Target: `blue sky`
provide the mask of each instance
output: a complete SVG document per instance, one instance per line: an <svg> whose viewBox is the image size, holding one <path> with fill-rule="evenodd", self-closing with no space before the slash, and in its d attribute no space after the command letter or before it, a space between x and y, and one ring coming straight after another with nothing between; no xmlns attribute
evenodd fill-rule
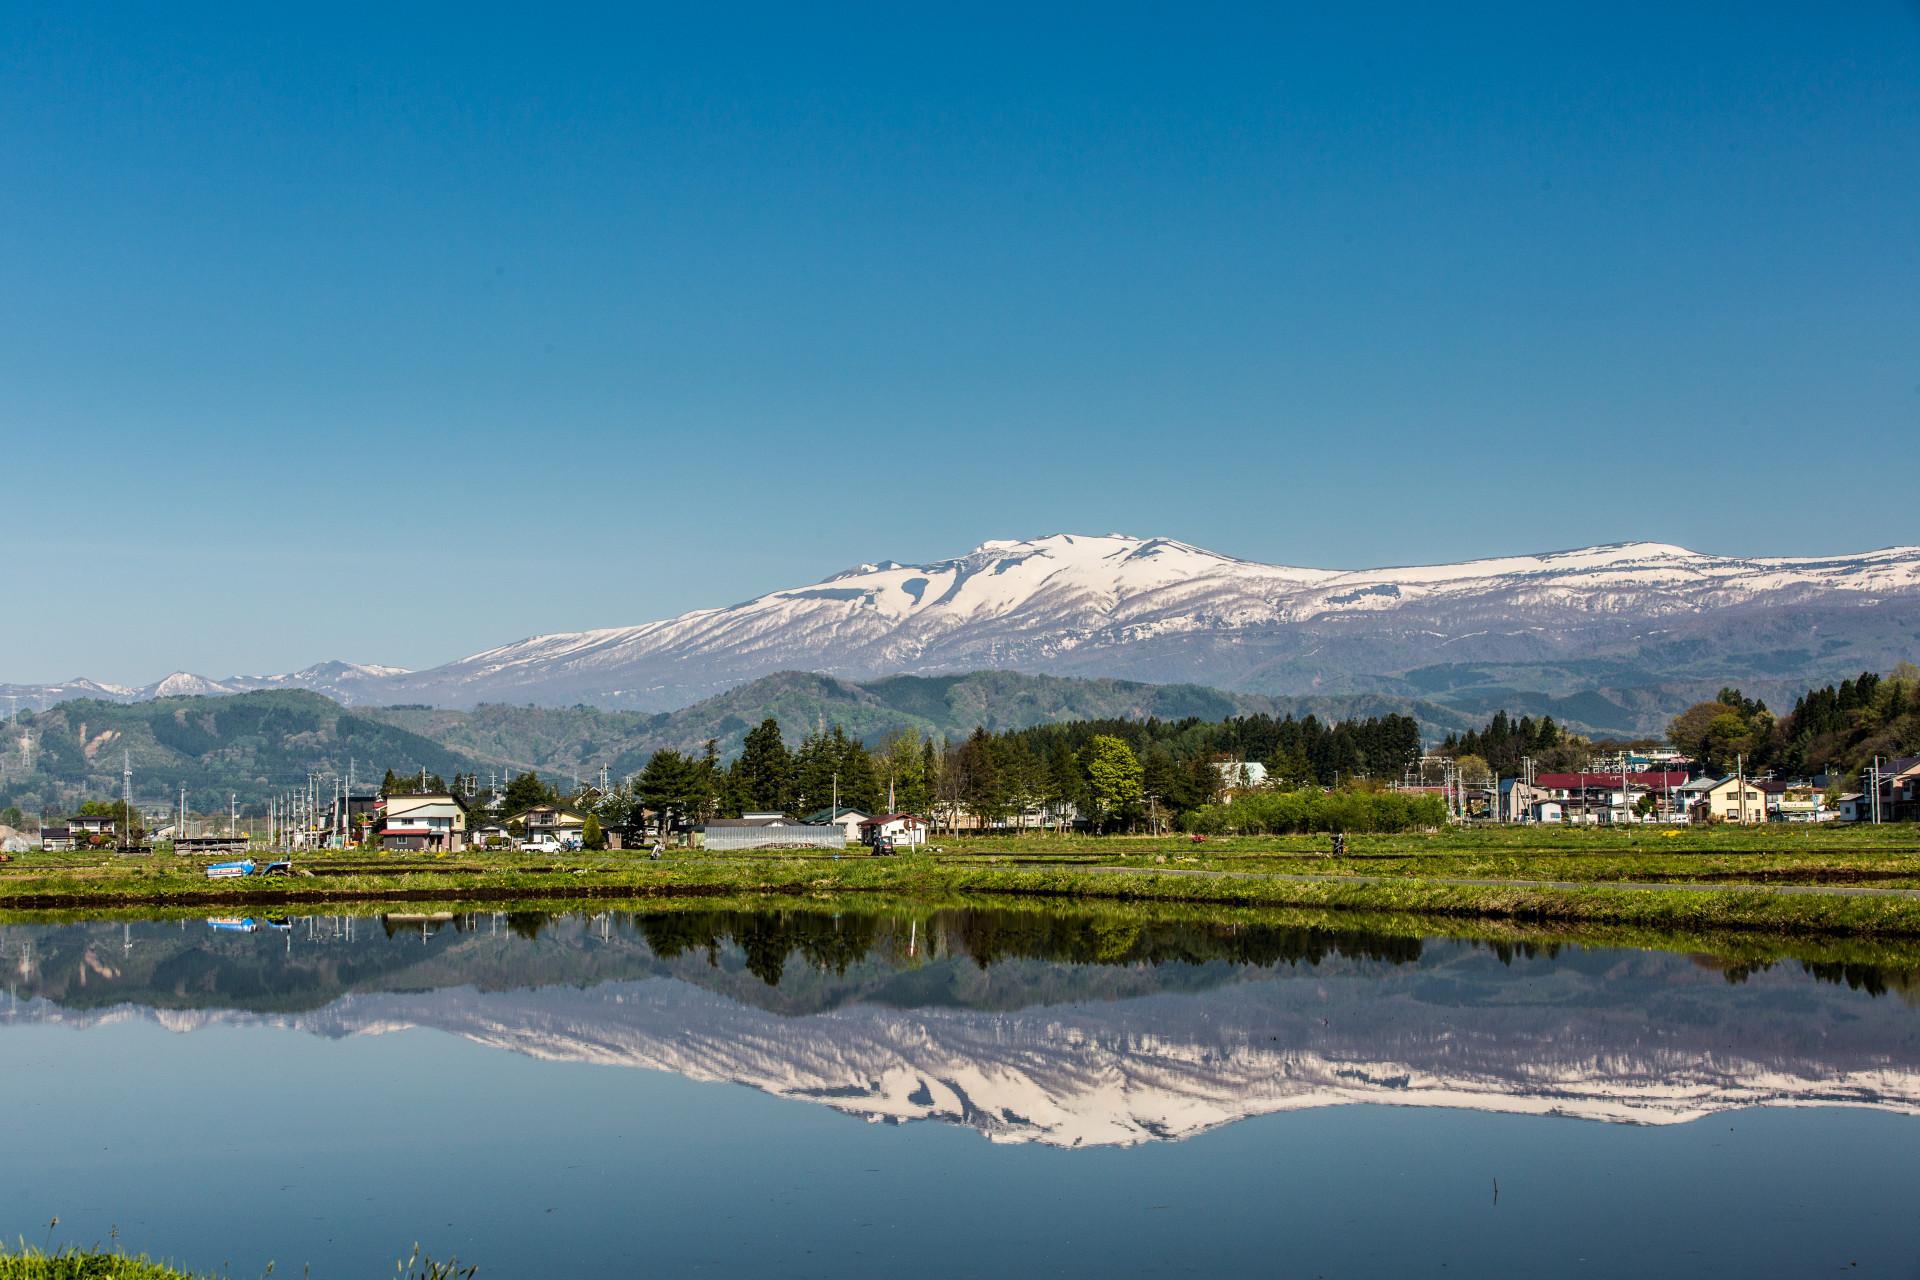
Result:
<svg viewBox="0 0 1920 1280"><path fill-rule="evenodd" d="M942 558L992 538L1113 530L1174 537L1252 560L1334 567L1419 563L1646 538L1727 554L1823 554L1920 541L1913 504L1920 405L1920 8L1900 3L1745 5L1710 6L1283 7L456 9L13 10L0 33L0 451L8 500L3 681L284 671L332 657L421 667L536 632L635 623L819 578L861 560ZM139 601L136 625L23 626L73 593L121 590Z"/></svg>

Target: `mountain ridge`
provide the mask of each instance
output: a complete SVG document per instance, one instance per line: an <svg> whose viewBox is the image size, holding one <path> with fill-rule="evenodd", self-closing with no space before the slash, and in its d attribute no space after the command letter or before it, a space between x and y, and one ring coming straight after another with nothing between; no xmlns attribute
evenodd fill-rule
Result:
<svg viewBox="0 0 1920 1280"><path fill-rule="evenodd" d="M882 559L737 603L632 626L536 635L421 671L329 661L286 675L208 681L181 672L143 690L90 683L89 695L135 700L155 693L306 687L351 705L407 702L459 709L506 701L657 712L676 710L778 670L806 670L855 681L989 669L1214 687L1233 692L1284 696L1373 693L1435 698L1428 676L1454 691L1524 689L1555 695L1677 682L1810 685L1889 666L1920 651L1920 546L1827 557L1722 557L1646 541L1448 564L1361 570L1306 569L1238 559L1167 538L1057 534L1023 541L989 540L965 555L915 566ZM0 695L45 696L60 686L0 686ZM1492 667L1516 679L1456 680ZM1581 664L1610 667L1609 675L1580 674Z"/></svg>

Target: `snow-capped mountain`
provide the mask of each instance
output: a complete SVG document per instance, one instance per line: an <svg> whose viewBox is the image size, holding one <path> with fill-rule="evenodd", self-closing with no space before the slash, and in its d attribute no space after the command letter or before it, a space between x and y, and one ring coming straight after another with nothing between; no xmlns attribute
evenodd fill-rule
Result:
<svg viewBox="0 0 1920 1280"><path fill-rule="evenodd" d="M1343 571L1269 565L1233 558L1169 539L1060 534L1021 542L990 540L965 556L923 565L866 563L813 584L635 626L537 636L422 671L331 662L286 675L209 681L181 673L140 691L76 680L62 686L3 686L0 693L131 698L304 686L351 704L413 702L466 709L482 702L584 703L651 710L673 710L775 671L798 669L853 679L991 669L1202 684L1246 692L1292 694L1376 691L1429 696L1454 686L1450 672L1477 664L1584 663L1607 666L1616 685L1670 680L1814 682L1890 667L1920 650L1920 546L1827 558L1730 559L1651 542L1435 566ZM1567 678L1560 692L1596 686Z"/></svg>
<svg viewBox="0 0 1920 1280"><path fill-rule="evenodd" d="M1110 676L1275 693L1345 691L1357 676L1389 676L1438 663L1534 662L1628 652L1657 669L1717 651L1765 651L1780 675L1815 679L1827 654L1847 672L1909 656L1920 611L1920 547L1820 559L1734 559L1649 542L1427 567L1340 571L1274 566L1232 558L1169 539L1061 534L1022 542L990 541L962 557L924 565L864 564L811 585L639 626L540 636L384 682L385 698L463 708L484 701L592 702L668 710L779 669L806 669L854 679L1001 668L1066 675Z"/></svg>
<svg viewBox="0 0 1920 1280"><path fill-rule="evenodd" d="M99 683L84 678L50 684L0 684L0 698L12 696L22 699L29 710L73 699L85 698L124 703L171 697L232 694L272 688L302 688L319 692L349 705L383 701L379 695L386 681L409 674L405 668L331 661L314 665L301 671L275 676L239 676L216 680L185 672L176 672L141 688Z"/></svg>

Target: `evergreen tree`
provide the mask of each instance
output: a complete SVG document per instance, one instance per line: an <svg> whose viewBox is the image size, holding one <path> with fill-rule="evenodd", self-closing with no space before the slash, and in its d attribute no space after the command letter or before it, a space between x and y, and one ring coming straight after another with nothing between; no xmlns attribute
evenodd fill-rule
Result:
<svg viewBox="0 0 1920 1280"><path fill-rule="evenodd" d="M920 779L920 809L924 811L935 805L940 779L942 756L930 735L923 744Z"/></svg>
<svg viewBox="0 0 1920 1280"><path fill-rule="evenodd" d="M770 716L745 736L742 753L734 770L737 801L745 811L787 811L793 792L793 759L783 741L778 721Z"/></svg>
<svg viewBox="0 0 1920 1280"><path fill-rule="evenodd" d="M991 741L984 728L977 728L956 754L955 762L959 777L958 786L960 803L983 826L1002 820L1006 810L1006 794L1001 771L995 759Z"/></svg>
<svg viewBox="0 0 1920 1280"><path fill-rule="evenodd" d="M635 790L644 806L660 816L663 827L671 821L686 821L695 814L703 799L699 763L670 748L663 748L652 755L636 781Z"/></svg>
<svg viewBox="0 0 1920 1280"><path fill-rule="evenodd" d="M1045 784L1045 801L1054 811L1060 832L1064 835L1066 815L1069 809L1080 803L1086 782L1086 778L1077 755L1064 744L1059 744L1048 759Z"/></svg>
<svg viewBox="0 0 1920 1280"><path fill-rule="evenodd" d="M558 792L542 782L536 773L529 771L517 775L509 781L504 794L504 808L507 814L516 815L538 805L556 803L558 799Z"/></svg>

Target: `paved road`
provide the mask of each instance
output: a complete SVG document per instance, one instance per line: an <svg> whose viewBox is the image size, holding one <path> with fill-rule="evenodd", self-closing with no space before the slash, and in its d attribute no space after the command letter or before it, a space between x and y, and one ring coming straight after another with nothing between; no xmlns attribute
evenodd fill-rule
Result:
<svg viewBox="0 0 1920 1280"><path fill-rule="evenodd" d="M1654 883L1555 881L1484 878L1397 877L1352 875L1320 875L1147 867L1096 866L1077 868L1092 873L1169 875L1211 877L1237 877L1307 883L1402 884L1414 883L1469 887L1516 887L1570 890L1603 888L1616 890L1718 892L1733 890L1759 891L1787 895L1821 894L1846 896L1920 898L1920 889L1885 888L1842 886L1708 883Z"/></svg>

